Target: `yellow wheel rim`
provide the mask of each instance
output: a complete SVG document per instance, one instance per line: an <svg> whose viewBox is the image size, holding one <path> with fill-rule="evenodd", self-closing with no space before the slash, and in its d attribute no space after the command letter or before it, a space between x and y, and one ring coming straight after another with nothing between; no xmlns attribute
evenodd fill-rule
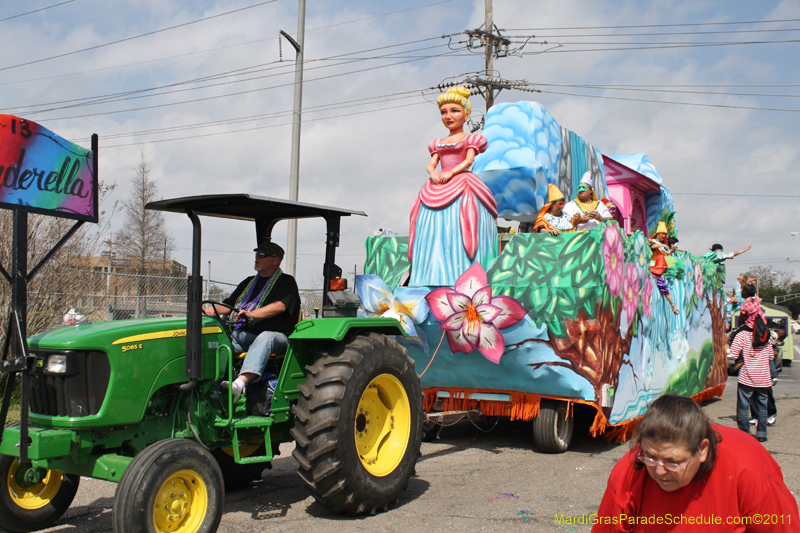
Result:
<svg viewBox="0 0 800 533"><path fill-rule="evenodd" d="M208 491L203 479L195 472L188 470L183 470L170 475L163 484L156 495L153 513L155 529L158 533L189 533L199 531L208 510Z"/></svg>
<svg viewBox="0 0 800 533"><path fill-rule="evenodd" d="M407 447L411 429L411 412L409 400L405 390L400 381L394 375L382 374L373 379L363 393L359 402L355 419L355 438L356 448L363 466L371 474L378 477L383 477L393 472L401 462Z"/></svg>
<svg viewBox="0 0 800 533"><path fill-rule="evenodd" d="M7 484L11 500L19 507L24 509L33 510L39 509L49 504L60 490L63 478L63 472L55 470L48 470L46 476L40 482L33 484L25 484L17 475L21 465L15 459L8 472L7 479ZM29 467L31 463L28 463L24 466ZM19 474L23 474L20 470Z"/></svg>

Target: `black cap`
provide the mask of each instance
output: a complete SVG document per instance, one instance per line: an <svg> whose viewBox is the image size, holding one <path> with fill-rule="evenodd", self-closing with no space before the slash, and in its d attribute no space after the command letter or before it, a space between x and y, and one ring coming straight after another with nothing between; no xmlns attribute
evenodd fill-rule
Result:
<svg viewBox="0 0 800 533"><path fill-rule="evenodd" d="M274 256L283 259L284 255L284 250L278 245L269 241L264 241L253 251L263 253L269 256Z"/></svg>

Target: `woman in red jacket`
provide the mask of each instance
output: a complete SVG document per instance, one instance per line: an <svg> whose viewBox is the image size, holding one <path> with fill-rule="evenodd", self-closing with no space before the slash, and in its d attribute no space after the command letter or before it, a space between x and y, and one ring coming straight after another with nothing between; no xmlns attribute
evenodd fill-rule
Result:
<svg viewBox="0 0 800 533"><path fill-rule="evenodd" d="M701 409L691 398L679 396L661 396L648 408L630 450L614 467L592 529L592 533L611 532L776 532L781 533L800 532L800 519L796 500L785 484L780 467L762 445L751 436L734 428L712 424Z"/></svg>

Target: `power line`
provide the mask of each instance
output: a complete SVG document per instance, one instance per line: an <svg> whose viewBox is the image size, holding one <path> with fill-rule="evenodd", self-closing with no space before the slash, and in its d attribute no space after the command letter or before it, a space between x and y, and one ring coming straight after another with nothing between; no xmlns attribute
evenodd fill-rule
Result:
<svg viewBox="0 0 800 533"><path fill-rule="evenodd" d="M598 34L571 34L539 35L539 37L548 39L555 38L573 38L606 37L641 36L643 37L677 35L720 35L750 33L770 33L792 31L800 31L800 28L784 28L780 29L737 30L719 31L678 32L659 32L637 33L620 33ZM527 35L513 36L504 36L509 39L523 39L528 37Z"/></svg>
<svg viewBox="0 0 800 533"><path fill-rule="evenodd" d="M551 54L556 53L598 52L619 51L646 50L672 49L685 48L696 48L743 45L768 44L774 44L795 43L800 42L800 40L783 40L781 41L763 41L741 42L717 43L687 44L654 45L642 46L632 46L616 48L575 49L569 49L565 50L557 49L552 49L541 52L522 52L521 55L539 55L546 52ZM545 41L541 44L557 44ZM570 44L586 44L584 43L567 43ZM557 43L562 47L565 45Z"/></svg>
<svg viewBox="0 0 800 533"><path fill-rule="evenodd" d="M200 87L196 87L143 96L131 96L143 93L208 81L220 80L236 76L241 76L285 68L294 68L292 63L284 63L268 68L260 68L279 63L277 60L271 62L200 77L190 80L186 80L153 87L103 95L97 95L19 107L2 109L6 111L20 112L44 106L73 103L69 105L36 111L36 113L43 113L76 107L108 103L195 90L234 83L239 83L289 74L291 71L282 73L237 80ZM438 37L432 37L427 39L423 39L341 54L325 58L308 60L304 64L322 61L338 60L352 55L409 45L439 39ZM333 65L323 65L306 69L306 71L345 65L359 61L389 58L408 53L440 48L446 45L436 45L377 56L370 58L352 58ZM423 58L427 56L414 56Z"/></svg>
<svg viewBox="0 0 800 533"><path fill-rule="evenodd" d="M104 140L114 139L159 133L165 133L217 126L241 123L270 118L276 118L284 116L291 116L293 110L285 110L271 113L213 121L162 128L123 133L117 133L102 136ZM427 89L416 89L418 90L407 91L352 100L303 108L303 114L367 105L373 103L391 101L407 98L413 94L419 94L424 97ZM88 138L71 140L76 143L86 142Z"/></svg>
<svg viewBox="0 0 800 533"><path fill-rule="evenodd" d="M218 47L159 58L97 69L74 72L59 75L42 77L23 80L0 82L0 85L5 85L32 82L71 76L81 75L134 66L180 58L189 56L217 51L240 46L245 46L273 40L277 40L277 37L270 37L251 41ZM384 17L413 10L424 8L454 1L455 0L443 0L438 2L368 17L307 29L306 33L354 23L372 19Z"/></svg>
<svg viewBox="0 0 800 533"><path fill-rule="evenodd" d="M52 121L100 116L167 107L236 96L255 93L283 87L292 86L294 82L287 83L221 95L217 95L178 102L167 103L122 110L87 114L74 116L47 118L47 120ZM305 80L304 83L315 81L321 81L338 77L396 66L426 59L436 58L451 55L451 52L447 52L439 54L372 67Z"/></svg>
<svg viewBox="0 0 800 533"><path fill-rule="evenodd" d="M701 103L679 102L656 100L640 99L624 97L619 97L600 95L592 95L554 91L542 89L540 93L554 94L592 98L608 99L626 101L632 101L650 103L707 107L756 110L789 112L798 113L800 109L773 108L749 106L743 106L720 104L707 104Z"/></svg>
<svg viewBox="0 0 800 533"><path fill-rule="evenodd" d="M517 31L530 32L560 30L580 30L603 29L651 28L680 27L713 26L720 25L766 24L771 23L800 22L800 19L778 19L774 20L754 21L726 22L689 23L669 24L660 24L646 25L642 24L630 25L606 26L563 27L547 28L524 28L504 29L501 31Z"/></svg>
<svg viewBox="0 0 800 533"><path fill-rule="evenodd" d="M800 98L800 94L785 94L763 93L748 93L730 92L708 91L695 91L664 89L651 89L635 87L616 86L581 84L559 84L541 83L537 82L535 86L562 87L608 90L648 92L663 93L688 94L715 95L734 96L782 97L791 98Z"/></svg>
<svg viewBox="0 0 800 533"><path fill-rule="evenodd" d="M68 0L63 2L34 10L16 15L11 16L0 20L0 22L4 22L10 20L28 15L47 10L56 7L74 2L75 0Z"/></svg>
<svg viewBox="0 0 800 533"><path fill-rule="evenodd" d="M105 149L109 148L133 146L145 144L151 144L208 137L266 129L291 125L291 122L287 123L255 127L225 132L220 132L191 136L167 139L156 140L114 145L104 146ZM357 112L318 118L314 119L304 119L304 123L326 120L336 118L340 118L376 112L402 108L417 105L427 104L430 102L424 101L423 102L411 103L379 109L374 109Z"/></svg>
<svg viewBox="0 0 800 533"><path fill-rule="evenodd" d="M0 68L0 72L24 66L35 64L69 56L133 40L187 26L201 22L221 17L240 12L271 3L277 2L279 0L268 0L263 2L223 13L207 17L165 28L130 37L74 51L14 65Z"/></svg>

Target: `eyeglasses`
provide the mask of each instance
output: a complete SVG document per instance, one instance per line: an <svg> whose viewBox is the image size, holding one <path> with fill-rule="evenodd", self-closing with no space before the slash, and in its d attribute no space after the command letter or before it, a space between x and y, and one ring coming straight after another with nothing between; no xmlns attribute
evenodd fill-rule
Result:
<svg viewBox="0 0 800 533"><path fill-rule="evenodd" d="M666 470L674 473L679 471L685 469L691 459L690 458L685 461L681 463L669 462L665 462L649 457L642 455L638 455L637 459L647 466L650 467L656 467L660 465Z"/></svg>
<svg viewBox="0 0 800 533"><path fill-rule="evenodd" d="M261 252L259 252L255 254L257 258L264 259L262 258L271 257L273 256L270 254L265 253Z"/></svg>

